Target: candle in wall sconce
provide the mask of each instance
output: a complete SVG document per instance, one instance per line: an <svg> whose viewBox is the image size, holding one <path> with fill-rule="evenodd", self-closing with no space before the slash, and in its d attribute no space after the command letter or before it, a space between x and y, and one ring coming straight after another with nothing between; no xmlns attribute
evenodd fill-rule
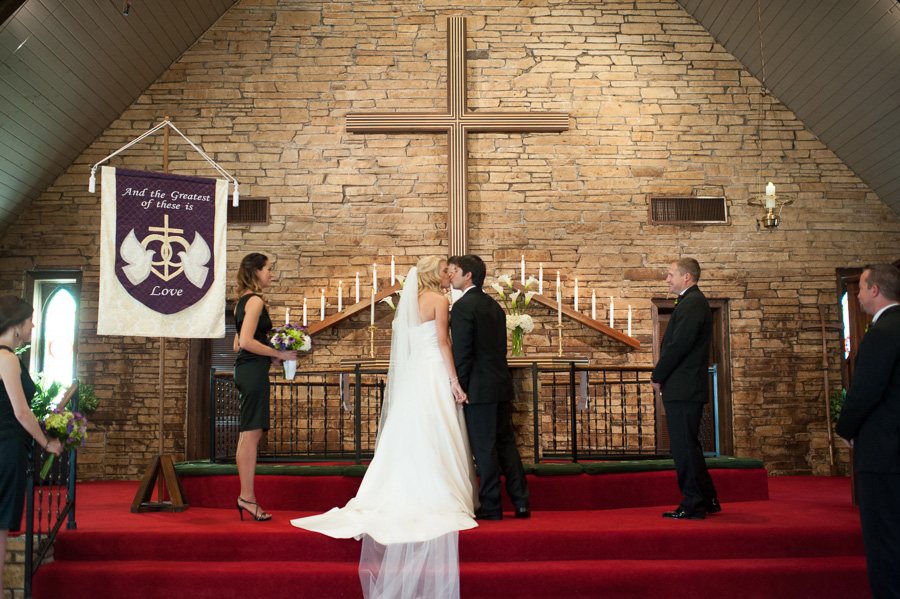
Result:
<svg viewBox="0 0 900 599"><path fill-rule="evenodd" d="M325 316L325 289L322 289L321 292L320 315L320 320L324 320Z"/></svg>
<svg viewBox="0 0 900 599"><path fill-rule="evenodd" d="M289 324L290 322L290 308L286 306L285 311L285 325Z"/></svg>
<svg viewBox="0 0 900 599"><path fill-rule="evenodd" d="M304 327L308 326L307 315L307 299L308 298L304 297L303 302L303 325Z"/></svg>
<svg viewBox="0 0 900 599"><path fill-rule="evenodd" d="M614 305L613 298L614 297L610 296L609 313L609 324L610 328L614 328Z"/></svg>
<svg viewBox="0 0 900 599"><path fill-rule="evenodd" d="M630 304L628 307L627 334L630 338L632 334L632 312Z"/></svg>
<svg viewBox="0 0 900 599"><path fill-rule="evenodd" d="M359 304L360 298L360 285L359 272L356 273L355 288L355 302Z"/></svg>
<svg viewBox="0 0 900 599"><path fill-rule="evenodd" d="M557 291L559 291L560 287L560 273L561 272L557 271L556 284Z"/></svg>
<svg viewBox="0 0 900 599"><path fill-rule="evenodd" d="M574 285L574 309L577 313L578 309L579 294L578 289L578 280L576 277Z"/></svg>
<svg viewBox="0 0 900 599"><path fill-rule="evenodd" d="M766 208L770 209L775 207L775 187L772 182L768 182L765 189L766 193Z"/></svg>
<svg viewBox="0 0 900 599"><path fill-rule="evenodd" d="M521 258L521 283L524 287L526 279L525 274L525 262L524 255L522 255Z"/></svg>
<svg viewBox="0 0 900 599"><path fill-rule="evenodd" d="M539 274L538 281L539 285L538 292L541 295L543 295L543 272L542 263L539 263Z"/></svg>
<svg viewBox="0 0 900 599"><path fill-rule="evenodd" d="M395 266L394 257L393 254L391 257L390 284L392 287L395 283L396 276L395 273Z"/></svg>
<svg viewBox="0 0 900 599"><path fill-rule="evenodd" d="M596 321L596 294L595 290L592 290L592 298L591 302L592 312L592 319Z"/></svg>
<svg viewBox="0 0 900 599"><path fill-rule="evenodd" d="M337 300L337 311L340 312L342 311L342 282L343 281L339 280L338 295Z"/></svg>
<svg viewBox="0 0 900 599"><path fill-rule="evenodd" d="M373 292L377 293L377 287L378 289L377 280L377 264L373 262L373 284L372 286Z"/></svg>
<svg viewBox="0 0 900 599"><path fill-rule="evenodd" d="M371 292L370 320L370 325L374 327L375 315L375 289L373 288Z"/></svg>

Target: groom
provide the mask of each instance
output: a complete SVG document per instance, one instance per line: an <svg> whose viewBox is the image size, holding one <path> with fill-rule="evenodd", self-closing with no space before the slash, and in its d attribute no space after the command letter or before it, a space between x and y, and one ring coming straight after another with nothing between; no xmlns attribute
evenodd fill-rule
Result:
<svg viewBox="0 0 900 599"><path fill-rule="evenodd" d="M511 402L514 392L506 357L507 351L507 336L504 311L496 301L482 291L486 270L483 260L475 255L453 256L448 260L450 280L453 287L462 292L462 296L453 303L450 322L454 362L461 387L468 395L465 416L469 438L480 480L479 498L481 506L475 519L501 520L500 474L506 477L506 488L515 509L515 517L530 518L529 496L525 473L516 445L512 422Z"/></svg>

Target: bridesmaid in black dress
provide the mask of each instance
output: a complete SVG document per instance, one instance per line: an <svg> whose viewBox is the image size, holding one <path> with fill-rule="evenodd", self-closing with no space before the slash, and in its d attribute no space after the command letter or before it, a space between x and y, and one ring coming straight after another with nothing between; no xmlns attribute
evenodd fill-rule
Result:
<svg viewBox="0 0 900 599"><path fill-rule="evenodd" d="M14 352L16 346L31 339L33 309L30 304L15 296L0 297L0 557L0 580L2 580L6 551L6 541L9 530L16 531L20 529L25 500L27 443L33 438L45 451L59 455L63 449L59 439L49 439L42 430L30 407L31 400L36 390L25 366Z"/></svg>
<svg viewBox="0 0 900 599"><path fill-rule="evenodd" d="M257 521L268 520L272 517L259 507L254 489L254 480L258 447L262 434L269 429L269 409L270 401L269 369L271 363L296 359L296 351L280 351L268 345L266 337L272 326L263 295L264 290L269 287L273 278L272 266L267 257L259 253L252 253L244 257L237 274L237 293L239 300L235 309L236 335L234 345L238 354L235 360L234 377L240 393L240 435L237 448L236 459L241 488L236 504L242 519L244 509Z"/></svg>

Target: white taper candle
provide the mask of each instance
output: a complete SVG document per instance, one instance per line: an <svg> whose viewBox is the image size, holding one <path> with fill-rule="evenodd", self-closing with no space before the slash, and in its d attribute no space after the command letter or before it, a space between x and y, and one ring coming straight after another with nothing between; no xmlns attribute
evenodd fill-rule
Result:
<svg viewBox="0 0 900 599"><path fill-rule="evenodd" d="M542 295L543 293L543 272L542 263L539 263L539 275L538 280L539 284L538 293Z"/></svg>
<svg viewBox="0 0 900 599"><path fill-rule="evenodd" d="M628 306L627 335L630 337L632 334L632 314L631 307L630 305Z"/></svg>

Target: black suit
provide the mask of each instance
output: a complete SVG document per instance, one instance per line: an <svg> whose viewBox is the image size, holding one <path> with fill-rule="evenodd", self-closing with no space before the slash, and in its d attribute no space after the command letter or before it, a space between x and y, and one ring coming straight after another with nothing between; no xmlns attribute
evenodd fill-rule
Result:
<svg viewBox="0 0 900 599"><path fill-rule="evenodd" d="M690 286L678 299L662 340L659 359L651 375L651 380L662 385L662 398L666 413L666 419L679 487L684 497L678 508L690 515L704 515L707 508L718 497L706 465L699 436L704 405L709 401L709 359L713 330L712 313L705 295L695 286Z"/></svg>
<svg viewBox="0 0 900 599"><path fill-rule="evenodd" d="M882 312L863 337L856 358L854 376L835 430L842 438L854 440L854 466L858 474L859 508L871 590L876 598L900 598L900 492L900 307L894 306Z"/></svg>
<svg viewBox="0 0 900 599"><path fill-rule="evenodd" d="M506 477L506 488L516 508L528 508L528 488L512 425L511 401L514 394L511 376L506 359L507 347L506 316L499 304L477 287L473 287L452 305L450 322L454 362L461 387L468 395L468 403L464 408L470 442L480 479L479 497L481 505L480 514L497 515L501 514L500 491L500 473Z"/></svg>

